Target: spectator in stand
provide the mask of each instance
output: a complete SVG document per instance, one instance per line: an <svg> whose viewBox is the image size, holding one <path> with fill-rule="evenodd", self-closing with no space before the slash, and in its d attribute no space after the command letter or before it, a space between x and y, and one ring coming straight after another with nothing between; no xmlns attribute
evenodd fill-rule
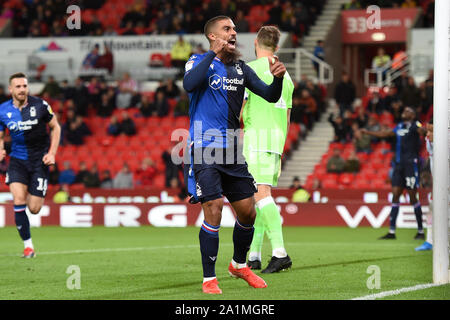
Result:
<svg viewBox="0 0 450 320"><path fill-rule="evenodd" d="M408 85L408 81L409 77L408 73L406 71L402 71L404 72L401 72L400 76L395 79L394 80L394 84L396 88L397 94L401 94L402 90Z"/></svg>
<svg viewBox="0 0 450 320"><path fill-rule="evenodd" d="M294 176L291 184L289 188L290 189L297 190L297 188L301 187L301 182L299 177L298 176Z"/></svg>
<svg viewBox="0 0 450 320"><path fill-rule="evenodd" d="M112 189L113 187L113 180L111 179L111 175L109 170L104 170L102 176L101 182L100 184L100 188L105 189Z"/></svg>
<svg viewBox="0 0 450 320"><path fill-rule="evenodd" d="M86 70L93 69L95 68L97 60L99 57L99 45L97 44L95 44L94 48L90 51L84 59L82 63L82 68Z"/></svg>
<svg viewBox="0 0 450 320"><path fill-rule="evenodd" d="M353 132L353 141L355 148L356 152L361 152L368 153L368 154L372 152L371 145L371 140L369 136L361 133L361 131L356 123L352 126Z"/></svg>
<svg viewBox="0 0 450 320"><path fill-rule="evenodd" d="M427 80L421 84L419 88L420 96L420 100L418 108L418 112L421 116L427 114L430 108L433 104L433 80Z"/></svg>
<svg viewBox="0 0 450 320"><path fill-rule="evenodd" d="M115 31L114 27L110 25L111 26L107 26L103 34L103 36L117 36L117 32Z"/></svg>
<svg viewBox="0 0 450 320"><path fill-rule="evenodd" d="M162 153L162 158L165 164L165 185L166 187L170 187L170 183L173 178L175 178L179 181L179 172L182 171L182 167L177 165L172 162L171 154L166 150Z"/></svg>
<svg viewBox="0 0 450 320"><path fill-rule="evenodd" d="M186 92L184 91L183 91L180 96L180 97L175 106L174 111L174 117L184 116L188 116L189 114L189 98Z"/></svg>
<svg viewBox="0 0 450 320"><path fill-rule="evenodd" d="M84 137L92 134L90 130L84 122L82 117L77 115L74 120L69 121L71 122L66 122L65 127L65 137L68 143L75 145L80 145L84 144Z"/></svg>
<svg viewBox="0 0 450 320"><path fill-rule="evenodd" d="M372 69L373 69L378 72L382 72L381 73L383 77L384 78L386 71L390 66L391 65L391 61L390 56L386 54L384 48L380 47L381 48L378 48L377 54L372 60Z"/></svg>
<svg viewBox="0 0 450 320"><path fill-rule="evenodd" d="M53 198L53 202L57 204L67 203L70 202L69 185L67 184L62 184L59 188L57 192L54 194Z"/></svg>
<svg viewBox="0 0 450 320"><path fill-rule="evenodd" d="M332 155L329 159L326 166L328 174L329 173L342 173L344 170L345 164L345 160L341 157L341 153L340 149L336 148L335 148Z"/></svg>
<svg viewBox="0 0 450 320"><path fill-rule="evenodd" d="M359 106L356 111L356 117L355 121L358 125L359 129L360 128L366 127L369 118L368 114L365 109L361 106Z"/></svg>
<svg viewBox="0 0 450 320"><path fill-rule="evenodd" d="M182 35L178 35L178 41L174 44L171 50L171 62L172 66L179 69L179 76L182 76L184 73L184 68L187 61L188 61L192 51L192 48L189 42L185 41L184 40Z"/></svg>
<svg viewBox="0 0 450 320"><path fill-rule="evenodd" d="M236 32L243 33L249 32L249 26L248 22L245 18L244 13L242 10L238 9L236 12L236 17L234 20L234 22L236 26Z"/></svg>
<svg viewBox="0 0 450 320"><path fill-rule="evenodd" d="M119 83L118 88L118 92L116 96L116 107L119 109L126 109L138 105L140 100L140 96L138 93L138 86L136 81L129 76L131 75L127 72L125 72L122 79Z"/></svg>
<svg viewBox="0 0 450 320"><path fill-rule="evenodd" d="M61 89L59 85L55 80L54 76L50 75L48 78L48 80L39 94L41 96L45 94L48 94L51 98L55 99L59 99L60 97Z"/></svg>
<svg viewBox="0 0 450 320"><path fill-rule="evenodd" d="M76 111L76 113L80 115L85 116L87 115L87 112L89 100L88 101L89 94L88 90L85 86L82 79L79 76L75 81L75 85L73 89L73 94L72 99L75 105Z"/></svg>
<svg viewBox="0 0 450 320"><path fill-rule="evenodd" d="M420 100L420 91L415 84L414 78L411 76L409 76L407 84L403 89L400 95L400 99L401 99L404 106L409 106L413 108L414 110L418 107Z"/></svg>
<svg viewBox="0 0 450 320"><path fill-rule="evenodd" d="M292 202L301 203L306 203L310 201L311 197L310 193L306 190L304 188L301 184L296 188L292 196Z"/></svg>
<svg viewBox="0 0 450 320"><path fill-rule="evenodd" d="M324 47L324 43L322 40L318 40L314 49L313 55L318 59L324 61L325 61L325 54ZM319 63L313 60L313 65L316 72L318 79L320 75Z"/></svg>
<svg viewBox="0 0 450 320"><path fill-rule="evenodd" d="M157 173L157 170L153 162L150 158L146 158L142 161L141 166L136 172L136 176L135 185L138 187L146 187L151 186L153 185L153 181Z"/></svg>
<svg viewBox="0 0 450 320"><path fill-rule="evenodd" d="M416 8L417 6L416 2L413 0L404 0L404 1L401 6L403 8Z"/></svg>
<svg viewBox="0 0 450 320"><path fill-rule="evenodd" d="M274 25L280 27L281 27L281 18L283 10L279 0L274 0L271 9L268 10L269 20L267 23L270 25Z"/></svg>
<svg viewBox="0 0 450 320"><path fill-rule="evenodd" d="M352 151L351 153L345 162L344 169L345 172L352 173L358 173L360 170L360 162L357 156L355 151Z"/></svg>
<svg viewBox="0 0 450 320"><path fill-rule="evenodd" d="M360 126L360 128L365 128L369 131L378 131L380 130L380 126L378 121L376 117L374 116L370 116L369 118L366 126ZM371 136L371 143L375 143L379 142L379 139L376 137Z"/></svg>
<svg viewBox="0 0 450 320"><path fill-rule="evenodd" d="M384 110L390 110L391 105L392 101L400 99L399 98L395 86L390 86L386 95L382 100L383 100Z"/></svg>
<svg viewBox="0 0 450 320"><path fill-rule="evenodd" d="M85 161L80 161L78 173L76 175L75 179L75 183L84 183L84 181L85 177L89 174L89 170L87 168Z"/></svg>
<svg viewBox="0 0 450 320"><path fill-rule="evenodd" d="M122 133L128 136L132 136L136 134L136 126L133 120L129 117L128 113L124 111L123 113L122 111L122 119L120 123L120 133Z"/></svg>
<svg viewBox="0 0 450 320"><path fill-rule="evenodd" d="M110 120L107 130L108 135L117 136L121 133L121 129L120 124L117 119L117 117L113 115Z"/></svg>
<svg viewBox="0 0 450 320"><path fill-rule="evenodd" d="M105 118L110 117L115 109L114 101L115 101L114 91L112 90L108 90L108 92L101 95L101 101L98 107L97 115L103 118Z"/></svg>
<svg viewBox="0 0 450 320"><path fill-rule="evenodd" d="M351 1L347 3L342 5L343 10L360 10L362 8L360 3L359 0L351 0Z"/></svg>
<svg viewBox="0 0 450 320"><path fill-rule="evenodd" d="M114 66L114 60L112 52L109 46L105 44L104 47L104 51L103 55L100 55L96 62L96 66L94 67L101 69L107 69L109 74L112 75Z"/></svg>
<svg viewBox="0 0 450 320"><path fill-rule="evenodd" d="M402 120L401 115L403 112L403 110L404 108L401 100L396 100L391 103L391 114L393 115L394 119L394 123L397 124L401 122Z"/></svg>
<svg viewBox="0 0 450 320"><path fill-rule="evenodd" d="M159 117L163 117L168 115L169 111L169 104L164 92L159 90L156 94L155 99L153 105L153 110L156 110L156 115Z"/></svg>
<svg viewBox="0 0 450 320"><path fill-rule="evenodd" d="M345 124L343 119L342 116L338 115L334 120L333 118L333 114L330 114L328 120L332 125L334 129L334 137L333 142L347 143L348 139L349 131L350 128Z"/></svg>
<svg viewBox="0 0 450 320"><path fill-rule="evenodd" d="M305 90L302 90L302 95L299 101L300 104L305 106L304 111L305 109L305 114L307 118L307 122L306 126L308 130L312 130L314 121L317 113L317 106L316 102L307 89L303 89Z"/></svg>
<svg viewBox="0 0 450 320"><path fill-rule="evenodd" d="M59 183L59 170L57 165L56 163L49 166L49 173L48 184L53 185L58 185Z"/></svg>
<svg viewBox="0 0 450 320"><path fill-rule="evenodd" d="M88 171L87 175L84 177L83 182L84 186L87 188L96 188L100 187L101 182L98 174L98 169L96 164L93 164L92 168Z"/></svg>
<svg viewBox="0 0 450 320"><path fill-rule="evenodd" d="M87 87L89 95L89 99L88 97L90 107L98 106L100 103L101 99L100 86L99 79L96 77L92 77L90 80L89 84Z"/></svg>
<svg viewBox="0 0 450 320"><path fill-rule="evenodd" d="M4 86L2 85L0 85L0 104L10 99L8 97L5 93L4 88Z"/></svg>
<svg viewBox="0 0 450 320"><path fill-rule="evenodd" d="M139 106L139 108L140 112L143 117L147 118L153 115L156 115L156 111L154 108L153 103L152 103L147 95L142 95L141 102Z"/></svg>
<svg viewBox="0 0 450 320"><path fill-rule="evenodd" d="M381 114L385 108L384 105L383 101L380 97L380 96L379 92L375 91L374 91L371 98L368 102L367 108L368 112L372 113Z"/></svg>
<svg viewBox="0 0 450 320"><path fill-rule="evenodd" d="M114 178L113 181L113 188L116 189L129 189L133 188L133 173L131 172L127 163L124 163L123 167L117 174Z"/></svg>
<svg viewBox="0 0 450 320"><path fill-rule="evenodd" d="M160 83L159 87L156 89L155 93L160 92L158 91L163 91L166 97L168 98L175 99L179 97L180 95L180 88L176 84L172 78L168 78L165 84Z"/></svg>
<svg viewBox="0 0 450 320"><path fill-rule="evenodd" d="M354 85L350 79L349 75L345 71L341 77L341 81L336 85L335 90L334 98L339 107L341 117L346 110L354 111L352 106L356 96L356 90Z"/></svg>
<svg viewBox="0 0 450 320"><path fill-rule="evenodd" d="M134 25L133 21L127 21L124 30L120 33L123 35L136 35L136 33L134 29Z"/></svg>
<svg viewBox="0 0 450 320"><path fill-rule="evenodd" d="M71 167L71 165L69 161L65 161L63 165L63 169L60 174L59 177L59 184L68 184L70 185L74 183L75 181L75 174Z"/></svg>

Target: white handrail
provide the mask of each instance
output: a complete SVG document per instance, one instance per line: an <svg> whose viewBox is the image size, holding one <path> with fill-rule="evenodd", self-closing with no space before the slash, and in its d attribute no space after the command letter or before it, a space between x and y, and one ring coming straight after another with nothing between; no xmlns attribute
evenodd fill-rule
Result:
<svg viewBox="0 0 450 320"><path fill-rule="evenodd" d="M333 67L324 61L318 58L311 53L306 50L302 48L282 48L276 53L283 54L287 54L291 53L294 54L293 62L283 62L288 69L293 69L294 71L293 78L297 81L301 81L301 59L302 55L319 64L319 71L318 82L324 84L328 84L333 82L334 75L334 71Z"/></svg>

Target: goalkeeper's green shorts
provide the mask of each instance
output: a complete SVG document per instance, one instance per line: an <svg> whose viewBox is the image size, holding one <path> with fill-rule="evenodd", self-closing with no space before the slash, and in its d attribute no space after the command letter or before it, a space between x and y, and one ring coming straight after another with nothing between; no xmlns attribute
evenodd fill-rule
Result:
<svg viewBox="0 0 450 320"><path fill-rule="evenodd" d="M269 185L273 187L277 186L279 177L281 173L281 155L275 153L269 152L251 151L245 150L244 154L248 167L249 172L251 173L257 184Z"/></svg>

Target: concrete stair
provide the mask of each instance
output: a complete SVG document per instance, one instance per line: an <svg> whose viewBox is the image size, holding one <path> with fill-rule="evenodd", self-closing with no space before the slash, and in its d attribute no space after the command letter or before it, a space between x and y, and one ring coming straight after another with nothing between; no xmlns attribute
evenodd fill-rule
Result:
<svg viewBox="0 0 450 320"><path fill-rule="evenodd" d="M309 132L305 140L301 142L299 148L293 152L291 156L283 167L278 184L279 187L288 187L291 185L293 177L298 176L303 184L306 180L307 176L313 172L315 166L320 160L323 154L328 150L329 142L333 139L334 133L334 129L328 121L329 114L332 113L336 114L338 109L334 101L335 100L330 100L327 110L322 115L319 121L314 124L313 130Z"/></svg>
<svg viewBox="0 0 450 320"><path fill-rule="evenodd" d="M331 27L339 16L341 11L341 6L350 0L328 0L324 7L320 16L316 20L314 25L310 28L309 33L304 39L302 46L305 49L309 52L313 53L316 45L317 40L322 40L326 39L328 33ZM301 63L301 73L307 75L311 79L316 79L317 77L312 62L309 58L302 56Z"/></svg>

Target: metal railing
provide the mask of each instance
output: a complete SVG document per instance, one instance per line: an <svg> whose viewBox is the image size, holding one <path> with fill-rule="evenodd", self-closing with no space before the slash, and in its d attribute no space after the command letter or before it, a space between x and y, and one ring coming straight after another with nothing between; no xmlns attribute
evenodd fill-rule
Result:
<svg viewBox="0 0 450 320"><path fill-rule="evenodd" d="M313 54L302 48L281 48L277 53L277 55L288 55L287 59L282 59L282 60L292 77L296 81L301 81L302 69L301 65L302 57L303 56L309 59L311 63L316 62L319 66L319 73L317 77L317 82L324 84L328 84L333 82L334 74L334 70L332 66L320 59L313 55Z"/></svg>
<svg viewBox="0 0 450 320"><path fill-rule="evenodd" d="M366 87L372 87L374 86L379 87L390 86L394 80L398 78L403 72L409 73L411 66L411 60L409 56L405 54L400 60L395 60L388 66L384 68L379 69L375 69L371 68L364 71L364 83ZM374 77L374 81L372 80Z"/></svg>

